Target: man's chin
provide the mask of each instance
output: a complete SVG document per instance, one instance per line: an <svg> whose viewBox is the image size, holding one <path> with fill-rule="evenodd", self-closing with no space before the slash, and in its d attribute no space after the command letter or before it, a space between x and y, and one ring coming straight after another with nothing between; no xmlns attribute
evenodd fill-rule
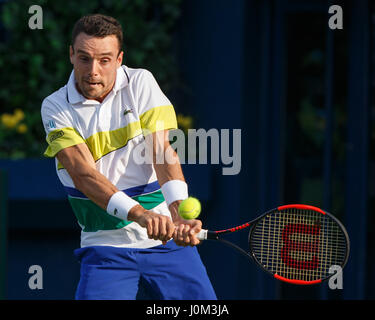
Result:
<svg viewBox="0 0 375 320"><path fill-rule="evenodd" d="M92 87L85 84L84 84L79 90L82 95L87 99L92 100L98 100L98 101L102 100L102 97L104 97L108 94L110 90L107 91L105 87L102 84L98 85L98 88Z"/></svg>
<svg viewBox="0 0 375 320"><path fill-rule="evenodd" d="M97 92L94 90L86 90L82 92L83 96L87 99L94 100L98 99L104 94L101 92Z"/></svg>

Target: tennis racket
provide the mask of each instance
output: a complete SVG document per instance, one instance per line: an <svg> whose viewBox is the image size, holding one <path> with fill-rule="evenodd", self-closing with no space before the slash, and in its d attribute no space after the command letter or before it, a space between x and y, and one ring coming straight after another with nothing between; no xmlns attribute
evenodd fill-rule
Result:
<svg viewBox="0 0 375 320"><path fill-rule="evenodd" d="M269 273L279 280L294 284L305 285L318 284L330 278L333 274L329 273L330 267L334 265L344 268L349 256L350 244L347 232L339 220L329 213L313 206L296 204L277 207L267 212L255 219L239 226L219 231L213 231L202 229L197 235L198 239L219 241L230 246L252 260L265 271ZM221 238L225 234L233 233L250 227L248 240L249 252L231 242Z"/></svg>

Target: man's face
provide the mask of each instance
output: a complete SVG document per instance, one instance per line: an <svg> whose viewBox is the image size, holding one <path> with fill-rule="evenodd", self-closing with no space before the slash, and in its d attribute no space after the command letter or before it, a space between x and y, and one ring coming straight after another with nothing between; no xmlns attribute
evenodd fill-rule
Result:
<svg viewBox="0 0 375 320"><path fill-rule="evenodd" d="M74 48L70 47L70 60L74 67L75 77L78 89L84 97L101 102L111 90L115 82L117 68L122 65L123 52L119 52L119 44L115 34L101 38L90 36L82 32L77 36L74 44Z"/></svg>

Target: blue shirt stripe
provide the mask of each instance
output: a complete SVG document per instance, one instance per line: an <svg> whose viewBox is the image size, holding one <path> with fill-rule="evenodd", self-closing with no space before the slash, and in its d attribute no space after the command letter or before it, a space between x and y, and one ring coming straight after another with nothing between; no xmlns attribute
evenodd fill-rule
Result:
<svg viewBox="0 0 375 320"><path fill-rule="evenodd" d="M160 188L158 181L154 181L154 182L144 185L142 185L122 190L124 193L130 197L134 197L140 195L150 193L159 190ZM77 198L87 199L87 197L81 192L78 189L70 187L64 187L65 190L69 196Z"/></svg>

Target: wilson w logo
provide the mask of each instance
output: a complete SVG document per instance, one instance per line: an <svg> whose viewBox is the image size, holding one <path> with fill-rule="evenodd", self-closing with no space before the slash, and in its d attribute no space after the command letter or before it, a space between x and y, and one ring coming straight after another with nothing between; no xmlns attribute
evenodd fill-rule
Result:
<svg viewBox="0 0 375 320"><path fill-rule="evenodd" d="M320 225L294 224L289 224L284 227L282 234L283 246L281 253L282 260L287 266L291 268L313 270L319 268L319 261L318 257L319 247L319 243Z"/></svg>

